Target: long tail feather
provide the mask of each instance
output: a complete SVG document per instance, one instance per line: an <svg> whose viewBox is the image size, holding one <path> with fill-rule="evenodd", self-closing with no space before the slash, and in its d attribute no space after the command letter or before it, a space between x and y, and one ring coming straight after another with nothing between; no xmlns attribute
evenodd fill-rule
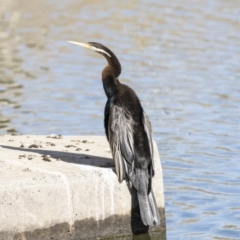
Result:
<svg viewBox="0 0 240 240"><path fill-rule="evenodd" d="M150 205L152 213L153 219L155 224L153 225L160 225L160 218L159 211L157 207L156 201L152 190L151 191L148 196L148 198Z"/></svg>
<svg viewBox="0 0 240 240"><path fill-rule="evenodd" d="M158 210L154 196L152 190L149 195L147 194L143 195L139 193L137 194L138 196L139 205L140 209L141 218L144 224L144 225L155 226L159 225L160 223L160 218Z"/></svg>
<svg viewBox="0 0 240 240"><path fill-rule="evenodd" d="M155 198L152 189L149 192L148 185L148 178L146 170L140 169L135 169L135 173L131 172L129 175L131 181L134 187L137 191L138 201L139 201L140 213L142 221L145 224L143 225L156 226L160 224L160 217Z"/></svg>

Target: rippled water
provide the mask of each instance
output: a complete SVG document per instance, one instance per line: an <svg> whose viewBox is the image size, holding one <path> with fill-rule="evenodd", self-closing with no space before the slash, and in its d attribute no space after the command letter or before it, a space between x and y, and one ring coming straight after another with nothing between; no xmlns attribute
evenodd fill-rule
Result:
<svg viewBox="0 0 240 240"><path fill-rule="evenodd" d="M240 239L240 146L239 142L240 132L240 2L221 0L203 1L199 0L189 1L184 0L176 1L92 1L70 0L66 1L46 0L23 1L1 0L0 9L0 133L18 132L28 134L45 134L58 133L70 135L92 134L103 135L103 111L106 99L101 82L101 71L106 63L102 57L90 51L68 44L65 40L92 41L101 42L114 51L121 61L123 69L121 81L135 89L141 99L142 103L152 122L154 137L158 144L163 166L165 190L167 234L167 239Z"/></svg>

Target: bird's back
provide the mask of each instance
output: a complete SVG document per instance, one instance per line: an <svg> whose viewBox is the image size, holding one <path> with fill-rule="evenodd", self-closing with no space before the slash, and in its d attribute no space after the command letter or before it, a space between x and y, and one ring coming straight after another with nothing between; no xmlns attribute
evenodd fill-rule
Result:
<svg viewBox="0 0 240 240"><path fill-rule="evenodd" d="M151 161L151 156L149 142L145 129L144 124L144 113L139 99L136 94L131 88L126 85L119 83L118 92L111 98L106 106L109 110L109 121L108 126L104 126L108 128L108 134L114 134L112 127L115 119L119 119L116 126L121 132L130 131L124 135L125 137L125 141L127 141L127 136L131 134L132 142L132 151L136 161L135 162L136 166L147 168L149 161ZM131 160L128 161L131 162Z"/></svg>

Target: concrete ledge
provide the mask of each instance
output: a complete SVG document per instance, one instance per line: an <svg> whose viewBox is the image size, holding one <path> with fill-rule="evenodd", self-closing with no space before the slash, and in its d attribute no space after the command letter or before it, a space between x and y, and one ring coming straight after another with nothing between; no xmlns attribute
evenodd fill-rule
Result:
<svg viewBox="0 0 240 240"><path fill-rule="evenodd" d="M117 236L127 236L138 233L149 231L149 234L160 235L155 239L165 239L165 221L162 170L156 144L154 144L155 165L156 169L153 181L153 188L161 218L161 225L149 229L141 223L138 206L138 200L126 183L119 184L115 172L108 143L105 137L99 136L62 136L11 136L0 136L0 240L41 240L55 239L68 240L92 239ZM126 237L121 239L131 239Z"/></svg>

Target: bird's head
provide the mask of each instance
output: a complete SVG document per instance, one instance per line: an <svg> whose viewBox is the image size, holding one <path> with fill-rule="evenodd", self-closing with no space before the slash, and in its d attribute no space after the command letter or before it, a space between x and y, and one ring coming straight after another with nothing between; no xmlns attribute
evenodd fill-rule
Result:
<svg viewBox="0 0 240 240"><path fill-rule="evenodd" d="M87 48L99 53L105 57L106 58L111 58L113 53L106 47L99 43L93 42L84 43L73 41L67 41L70 43L80 46Z"/></svg>
<svg viewBox="0 0 240 240"><path fill-rule="evenodd" d="M104 69L111 69L111 71L113 75L114 78L116 78L120 75L121 71L121 66L119 61L113 52L109 49L103 45L99 43L93 42L84 43L73 41L67 41L70 43L87 48L92 50L100 54L105 57L109 65ZM103 72L104 74L104 71Z"/></svg>

